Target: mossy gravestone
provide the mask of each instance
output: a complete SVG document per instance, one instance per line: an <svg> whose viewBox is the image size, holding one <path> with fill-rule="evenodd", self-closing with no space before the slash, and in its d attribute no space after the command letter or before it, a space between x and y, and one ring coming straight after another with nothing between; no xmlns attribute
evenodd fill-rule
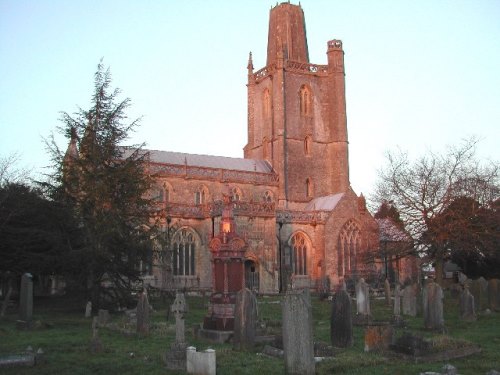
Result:
<svg viewBox="0 0 500 375"><path fill-rule="evenodd" d="M340 290L334 294L332 301L332 307L330 323L331 325L330 330L332 346L343 348L352 346L353 342L353 325L351 311L351 302L349 296L345 290Z"/></svg>

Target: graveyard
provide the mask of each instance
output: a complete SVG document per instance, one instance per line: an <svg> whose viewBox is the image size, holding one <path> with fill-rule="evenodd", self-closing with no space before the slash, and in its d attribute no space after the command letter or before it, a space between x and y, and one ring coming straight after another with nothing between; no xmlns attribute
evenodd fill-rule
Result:
<svg viewBox="0 0 500 375"><path fill-rule="evenodd" d="M12 367L2 366L0 372L6 374L185 374L185 370L166 369L165 356L175 347L195 347L198 352L208 349L214 349L217 374L285 374L285 361L282 357L269 355L269 348L276 345L270 338L283 336L284 350L299 350L303 344L313 340L320 349L322 360L316 362L314 371L318 374L417 374L428 371L442 373L443 365L450 364L457 368L459 374L486 374L493 369L500 370L500 313L479 306L474 319L463 318L463 299L452 290L445 290L442 308L444 326L437 329L424 328L430 318L424 323L421 303L417 299L416 317L406 313L403 305L401 319L395 322L394 297L388 302L383 293L369 296L369 318L357 316L356 301L343 292L326 298L315 295L307 296L309 302L288 310L281 307L290 298L294 304L302 298L302 294L257 297L257 334L268 339L259 341L257 336L254 345L236 345L232 342L214 343L194 335L207 313L209 296L185 296L187 308L175 306L172 301L158 296L150 296L149 301L139 295L135 314L143 316L132 322L130 311L111 311L103 317L95 311L89 316L85 314L86 304L68 295L56 297L35 297L32 307L32 319L28 327L19 324L19 306L11 304L0 324L0 358L20 358L31 349L36 357L35 363ZM394 338L410 335L426 341L427 351L413 356L371 346L369 353L365 334L369 327L381 328L387 326L394 330ZM338 341L332 348L331 322L343 314L352 321L352 337ZM180 316L185 325L181 331L176 321ZM344 307L332 314L332 309L337 303ZM311 320L307 318L305 309L311 311ZM146 317L140 311L145 309L150 311ZM308 338L308 325L313 329ZM357 320L364 320L364 324L357 324ZM149 302L151 309L144 307Z"/></svg>

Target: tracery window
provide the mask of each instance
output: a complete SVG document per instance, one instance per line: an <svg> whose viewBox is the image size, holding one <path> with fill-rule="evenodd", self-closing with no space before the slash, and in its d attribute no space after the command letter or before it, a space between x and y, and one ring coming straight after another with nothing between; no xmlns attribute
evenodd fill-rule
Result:
<svg viewBox="0 0 500 375"><path fill-rule="evenodd" d="M300 89L299 93L300 101L300 114L303 116L311 116L312 114L312 93L310 89L305 85L303 85Z"/></svg>
<svg viewBox="0 0 500 375"><path fill-rule="evenodd" d="M264 202L270 203L273 202L273 193L271 191L267 190L268 191L265 191L263 198Z"/></svg>
<svg viewBox="0 0 500 375"><path fill-rule="evenodd" d="M232 200L235 202L237 202L241 200L242 196L242 190L237 187L233 187L231 190L232 196Z"/></svg>
<svg viewBox="0 0 500 375"><path fill-rule="evenodd" d="M338 275L342 276L346 274L350 274L357 270L357 255L359 254L361 246L361 231L355 221L351 219L344 226L339 234L338 243Z"/></svg>
<svg viewBox="0 0 500 375"><path fill-rule="evenodd" d="M172 259L173 263L172 267L174 275L195 275L195 238L193 232L186 228L187 229L182 229L174 235L172 242L173 255Z"/></svg>
<svg viewBox="0 0 500 375"><path fill-rule="evenodd" d="M292 254L292 267L294 275L307 275L307 242L305 236L301 233L297 233L291 238Z"/></svg>

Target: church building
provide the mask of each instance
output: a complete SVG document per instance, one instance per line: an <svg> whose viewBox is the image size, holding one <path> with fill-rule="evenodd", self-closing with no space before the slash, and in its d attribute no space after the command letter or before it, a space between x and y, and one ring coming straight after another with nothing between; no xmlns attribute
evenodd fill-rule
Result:
<svg viewBox="0 0 500 375"><path fill-rule="evenodd" d="M161 287L167 268L173 275L173 287L191 290L210 290L212 285L212 254L208 243L219 233L223 195L228 191L232 199L237 234L245 241L245 282L247 287L261 293L276 293L290 288L333 289L336 284L360 277L373 277L376 273L374 262L368 262L379 250L378 225L367 209L363 196L357 196L350 186L346 110L344 56L341 40L331 40L326 43L327 65L320 65L309 62L304 13L300 5L281 3L270 10L266 66L255 71L250 53L248 64L248 137L243 158L235 158L150 150L149 171L155 178L154 194L172 257L171 267L163 267L157 258L153 263L150 280L152 286Z"/></svg>

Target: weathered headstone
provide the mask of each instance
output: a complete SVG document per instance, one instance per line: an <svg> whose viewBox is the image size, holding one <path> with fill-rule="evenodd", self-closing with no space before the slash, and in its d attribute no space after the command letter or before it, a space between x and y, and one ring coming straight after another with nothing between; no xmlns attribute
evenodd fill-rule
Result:
<svg viewBox="0 0 500 375"><path fill-rule="evenodd" d="M301 292L288 292L285 296L282 306L282 323L285 370L287 374L315 374L314 347L313 337L312 310L310 299L309 290L306 289Z"/></svg>
<svg viewBox="0 0 500 375"><path fill-rule="evenodd" d="M404 287L402 298L403 296L402 310L403 314L414 317L417 315L417 299L416 295L417 291L417 284L411 284Z"/></svg>
<svg viewBox="0 0 500 375"><path fill-rule="evenodd" d="M172 370L184 370L186 367L186 348L187 346L185 336L185 316L188 311L188 306L183 293L177 293L174 301L170 309L175 318L175 327L176 335L174 343L171 344L170 350L166 353L165 358L167 369Z"/></svg>
<svg viewBox="0 0 500 375"><path fill-rule="evenodd" d="M98 312L98 325L100 326L104 326L109 322L110 318L109 311L105 309L99 309Z"/></svg>
<svg viewBox="0 0 500 375"><path fill-rule="evenodd" d="M103 348L103 346L98 333L99 319L98 317L94 317L92 321L92 338L90 344L90 351L93 353L97 353L102 352Z"/></svg>
<svg viewBox="0 0 500 375"><path fill-rule="evenodd" d="M351 308L351 301L349 296L345 290L341 289L333 295L331 317L330 322L331 326L330 327L331 341L333 346L343 348L352 346L353 342L353 328Z"/></svg>
<svg viewBox="0 0 500 375"><path fill-rule="evenodd" d="M468 284L469 284L469 289L471 293L474 297L476 312L482 311L487 308L488 304L487 303L487 290L488 284L486 280L482 277L475 280L471 280Z"/></svg>
<svg viewBox="0 0 500 375"><path fill-rule="evenodd" d="M398 283L396 283L394 289L394 305L393 312L395 317L399 317L401 314L401 293L400 284Z"/></svg>
<svg viewBox="0 0 500 375"><path fill-rule="evenodd" d="M388 306L391 306L391 290L389 281L386 277L384 284L384 289L385 299Z"/></svg>
<svg viewBox="0 0 500 375"><path fill-rule="evenodd" d="M498 283L498 279L490 279L488 282L488 301L489 307L491 311L498 311L500 308L499 292Z"/></svg>
<svg viewBox="0 0 500 375"><path fill-rule="evenodd" d="M236 296L235 309L234 334L233 339L233 347L239 350L250 349L254 347L258 314L256 297L249 289L245 288L238 292Z"/></svg>
<svg viewBox="0 0 500 375"><path fill-rule="evenodd" d="M357 315L368 316L371 314L370 310L369 289L369 285L365 282L364 278L361 278L356 285L355 289L356 291L356 297Z"/></svg>
<svg viewBox="0 0 500 375"><path fill-rule="evenodd" d="M428 282L424 289L423 294L423 307L424 323L424 327L428 329L444 329L443 304L443 299L444 297L442 289L439 284L435 283L431 278Z"/></svg>
<svg viewBox="0 0 500 375"><path fill-rule="evenodd" d="M33 287L32 274L26 273L22 275L21 281L20 300L19 304L20 308L19 315L20 313L20 320L26 324L26 327L30 327L33 317Z"/></svg>
<svg viewBox="0 0 500 375"><path fill-rule="evenodd" d="M467 286L465 286L461 294L460 299L460 316L462 320L469 321L475 321L477 318L475 311L474 296L470 292Z"/></svg>
<svg viewBox="0 0 500 375"><path fill-rule="evenodd" d="M149 334L150 326L150 308L146 289L143 289L139 296L139 299L137 305L136 312L137 324L136 329L138 334L145 335Z"/></svg>
<svg viewBox="0 0 500 375"><path fill-rule="evenodd" d="M212 349L208 349L202 352L198 352L195 347L188 347L186 350L186 370L187 374L206 375L216 375L216 352Z"/></svg>
<svg viewBox="0 0 500 375"><path fill-rule="evenodd" d="M86 305L85 312L85 318L90 318L92 314L92 302L90 301L88 301Z"/></svg>

